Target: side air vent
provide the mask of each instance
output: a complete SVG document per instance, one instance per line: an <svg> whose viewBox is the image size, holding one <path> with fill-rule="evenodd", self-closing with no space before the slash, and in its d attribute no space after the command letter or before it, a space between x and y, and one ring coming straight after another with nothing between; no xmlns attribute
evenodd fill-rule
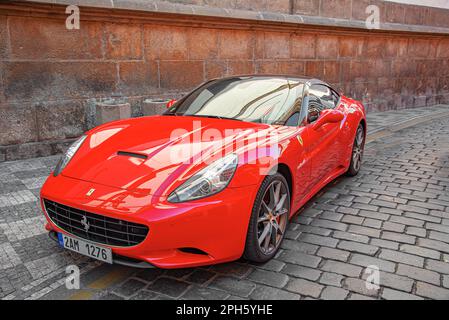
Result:
<svg viewBox="0 0 449 320"><path fill-rule="evenodd" d="M147 156L143 154L135 153L131 152L119 151L116 153L121 156L125 156L137 158L143 159L147 159Z"/></svg>

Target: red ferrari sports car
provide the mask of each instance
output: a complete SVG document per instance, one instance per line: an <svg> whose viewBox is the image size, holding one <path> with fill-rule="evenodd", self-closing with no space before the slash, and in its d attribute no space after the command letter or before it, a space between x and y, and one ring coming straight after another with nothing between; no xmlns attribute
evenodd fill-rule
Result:
<svg viewBox="0 0 449 320"><path fill-rule="evenodd" d="M163 115L122 120L104 124L89 131L70 147L44 185L41 191L41 204L48 222L46 227L51 237L63 247L106 262L141 267L180 268L228 262L242 257L255 262L265 262L275 255L284 237L290 218L312 197L330 181L343 174L356 175L360 169L366 133L365 109L361 103L343 96L326 83L313 79L284 76L257 76L251 75L212 80L203 84L169 107Z"/></svg>

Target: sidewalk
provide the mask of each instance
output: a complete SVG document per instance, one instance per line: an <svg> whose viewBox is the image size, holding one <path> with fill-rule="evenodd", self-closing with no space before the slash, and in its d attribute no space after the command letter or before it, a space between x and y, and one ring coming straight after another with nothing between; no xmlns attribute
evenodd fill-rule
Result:
<svg viewBox="0 0 449 320"><path fill-rule="evenodd" d="M431 107L415 108L382 112L370 113L367 115L368 129L368 134L373 134L385 129L395 127L411 121L421 123L421 122L439 118L441 116L449 115L449 105L436 105Z"/></svg>
<svg viewBox="0 0 449 320"><path fill-rule="evenodd" d="M372 232L363 236L362 241L370 241L370 245L351 242L356 253L361 247L373 250L388 242L391 248L397 249L403 238L408 241L416 236L422 237L424 243L437 241L426 239L427 232L423 227L426 219L432 222L439 231L448 227L440 225L442 216L423 216L423 210L432 214L449 215L449 207L445 207L447 197L439 196L436 188L445 188L442 181L433 191L422 187L423 183L412 184L414 164L410 164L409 171L403 173L403 178L390 183L381 177L377 180L379 160L374 158L374 155L367 154L365 172L355 180L347 180L321 198L322 203L302 218L313 224L321 223L321 227L299 227L300 219L295 225L304 232L304 238L288 239L284 245L292 248L312 247L309 243L318 236L306 232L322 231L329 235L334 227L330 222L329 213L335 214L340 221L337 227L342 235L358 241L361 237L354 237L354 233L365 231ZM60 249L54 242L49 240L43 225L44 219L39 204L39 190L60 156L47 157L0 163L0 299L38 299L64 285L65 267L70 264L76 264L81 267L81 272L96 278L89 270L96 269L98 263L75 254ZM432 107L368 114L368 138L373 141L374 137L384 137L394 133L399 128L403 128L434 119L449 119L449 105L442 105ZM413 207L407 205L412 192L415 199L433 193L428 203L429 209L419 209L419 214L406 212ZM271 263L280 267L284 273L293 268L298 270L297 274L280 274L285 281L294 279L305 269L290 262L275 261ZM409 227L397 225L399 221L409 222L411 216L418 220L413 222L419 227L411 228L418 234L402 235ZM380 192L376 199L355 196L362 193L362 189ZM312 261L324 259L321 255L331 250L324 243L319 252L307 253L315 255ZM314 275L307 284L322 289L322 286L315 284L321 271L308 269ZM266 274L257 267L244 265L245 270L257 270L248 277L253 281L257 274ZM378 149L380 153L385 153L387 145L380 143L385 139L379 139L372 146ZM340 245L349 244L342 240L326 237L319 238ZM388 199L402 202L403 210L394 209L399 203L386 203ZM380 193L382 188L391 188L391 197ZM389 236L391 241L377 239L382 232ZM392 179L399 173L392 170L385 175ZM190 285L183 282L175 285L177 290ZM396 142L400 145L410 145L410 139ZM343 257L349 257L352 251L349 246ZM439 133L428 130L429 139ZM298 235L302 233L292 229L290 235ZM365 211L376 207L380 212ZM376 215L385 219L392 219L384 222L378 219ZM175 273L166 273L171 279L175 277ZM444 257L449 259L449 246L446 252ZM401 132L395 139L407 136ZM227 269L226 265L211 270ZM331 285L325 292L336 290ZM206 272L213 278L216 272ZM449 244L441 244L441 248L446 248ZM97 272L99 279L103 276L101 272ZM445 133L444 125L441 130L441 135ZM335 213L341 206L342 213ZM378 203L368 205L369 200ZM297 255L285 255L286 259ZM432 236L441 235L433 231ZM414 141L421 138L419 133ZM444 178L433 177L439 181ZM369 213L370 218L362 216ZM400 218L402 214L410 217ZM403 199L396 198L404 194ZM419 268L420 272L429 272ZM342 189L343 195L337 194ZM408 132L416 130L412 127ZM432 251L432 257L437 254Z"/></svg>

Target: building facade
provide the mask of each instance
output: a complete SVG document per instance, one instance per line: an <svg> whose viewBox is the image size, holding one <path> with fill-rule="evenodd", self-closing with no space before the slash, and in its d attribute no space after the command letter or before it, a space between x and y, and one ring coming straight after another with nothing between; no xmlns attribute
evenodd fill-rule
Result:
<svg viewBox="0 0 449 320"><path fill-rule="evenodd" d="M133 117L141 115L142 101L147 98L176 98L208 79L236 74L277 73L317 77L330 83L347 95L363 101L369 112L434 105L449 102L449 10L382 1L358 0L185 0L159 1L133 0L88 0L74 1L42 0L38 1L0 1L0 161L5 161L58 153L77 137L95 124L95 104L116 95L131 104ZM73 10L66 11L68 5L77 5L79 9L79 29L66 28L73 22Z"/></svg>

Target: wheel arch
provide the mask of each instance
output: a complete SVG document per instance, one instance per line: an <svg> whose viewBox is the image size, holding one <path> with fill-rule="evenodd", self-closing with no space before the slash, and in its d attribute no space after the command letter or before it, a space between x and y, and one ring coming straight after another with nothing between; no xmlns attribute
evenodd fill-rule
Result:
<svg viewBox="0 0 449 320"><path fill-rule="evenodd" d="M363 118L362 118L359 123L360 124L363 126L365 133L365 137L367 132L367 127L366 120Z"/></svg>
<svg viewBox="0 0 449 320"><path fill-rule="evenodd" d="M287 164L283 163L279 163L273 167L270 171L270 174L277 173L281 173L279 174L283 175L287 182L291 199L292 199L293 191L293 176L290 168Z"/></svg>

